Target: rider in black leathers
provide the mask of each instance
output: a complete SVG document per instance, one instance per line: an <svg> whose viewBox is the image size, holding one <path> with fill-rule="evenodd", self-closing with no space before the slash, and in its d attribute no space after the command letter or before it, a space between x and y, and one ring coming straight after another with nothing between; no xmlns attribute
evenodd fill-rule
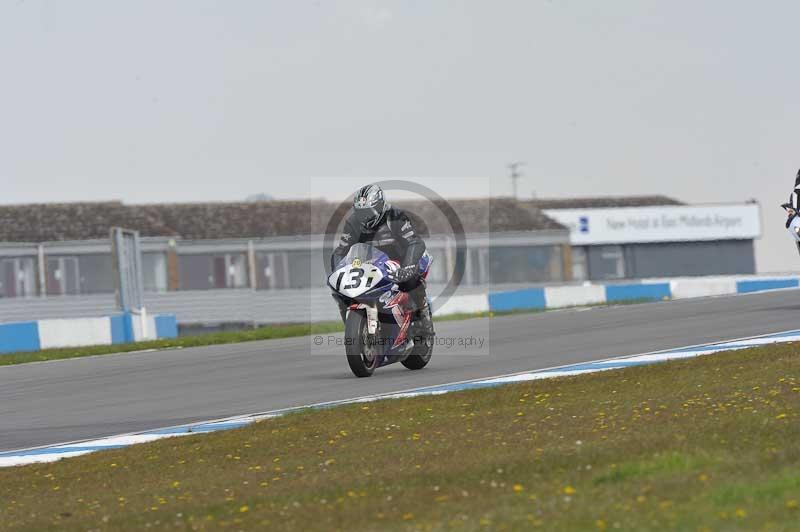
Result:
<svg viewBox="0 0 800 532"><path fill-rule="evenodd" d="M784 226L789 229L796 216L800 215L800 170L798 170L795 180L794 188L789 197L789 201L786 203L780 206L785 209L787 215L787 219ZM796 244L799 254L800 252L800 240Z"/></svg>
<svg viewBox="0 0 800 532"><path fill-rule="evenodd" d="M425 282L419 270L419 263L426 249L424 242L417 232L410 217L402 210L391 206L385 201L381 187L373 184L360 188L354 196L353 213L346 221L338 244L331 257L331 269L335 268L341 259L346 256L351 246L357 243L367 243L379 249L402 266L391 277L397 284L401 291L408 292L416 313L418 331L427 337L434 334L430 308L428 304L425 289ZM347 305L337 293L333 295L339 306L342 319L346 319Z"/></svg>
<svg viewBox="0 0 800 532"><path fill-rule="evenodd" d="M789 201L781 206L787 211L788 217L786 224L787 229L794 217L800 213L800 170L798 170L795 180L794 188L789 197Z"/></svg>

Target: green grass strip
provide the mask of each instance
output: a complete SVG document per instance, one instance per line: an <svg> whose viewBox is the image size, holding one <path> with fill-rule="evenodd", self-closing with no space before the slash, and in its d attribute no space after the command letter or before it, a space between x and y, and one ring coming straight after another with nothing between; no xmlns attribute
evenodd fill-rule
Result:
<svg viewBox="0 0 800 532"><path fill-rule="evenodd" d="M566 378L531 381L498 387L297 412L227 432L170 439L43 464L0 470L0 527L4 530L219 530L456 530L797 530L800 517L800 356L797 345L784 344Z"/></svg>

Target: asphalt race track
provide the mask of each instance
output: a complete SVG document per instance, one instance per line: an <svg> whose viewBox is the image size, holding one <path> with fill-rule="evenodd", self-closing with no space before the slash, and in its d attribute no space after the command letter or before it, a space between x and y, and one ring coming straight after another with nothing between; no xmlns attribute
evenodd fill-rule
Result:
<svg viewBox="0 0 800 532"><path fill-rule="evenodd" d="M318 348L310 337L166 351L138 353L0 367L0 451L114 435L236 415L499 375L605 358L796 329L800 329L800 290L787 290L768 293L580 310L570 310L496 318L438 323L437 332L442 341L454 342L454 346L437 345L429 367L412 373L399 364L379 369L371 379L357 379L350 374L341 346L328 346L327 336ZM457 345L463 339L484 340L484 347Z"/></svg>

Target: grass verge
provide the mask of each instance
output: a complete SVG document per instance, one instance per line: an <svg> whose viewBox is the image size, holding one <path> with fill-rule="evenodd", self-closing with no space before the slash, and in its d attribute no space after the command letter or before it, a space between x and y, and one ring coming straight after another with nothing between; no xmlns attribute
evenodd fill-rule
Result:
<svg viewBox="0 0 800 532"><path fill-rule="evenodd" d="M87 530L197 529L354 530L516 530L537 527L547 530L755 530L796 530L800 517L800 358L797 345L783 344L647 366L426 397L392 400L295 413L229 432L172 439L45 464L0 470L0 527L7 530Z"/></svg>
<svg viewBox="0 0 800 532"><path fill-rule="evenodd" d="M292 324L268 326L237 331L227 331L174 338L123 344L89 346L83 347L46 349L39 351L8 354L0 354L0 366L42 361L62 359L156 349L184 348L235 343L329 333L344 330L340 321L306 324Z"/></svg>
<svg viewBox="0 0 800 532"><path fill-rule="evenodd" d="M0 353L0 366L109 354L114 354L146 350L183 348L236 343L331 333L343 331L343 325L337 321L300 324L278 324L237 331L225 331L134 343L46 349L38 351L4 354ZM549 311L545 309L522 309L509 311L495 312L459 313L436 317L435 322L441 322L509 315L539 313ZM649 300L636 300L616 303L613 305L635 304L645 302ZM593 306L608 306L606 305L589 305Z"/></svg>

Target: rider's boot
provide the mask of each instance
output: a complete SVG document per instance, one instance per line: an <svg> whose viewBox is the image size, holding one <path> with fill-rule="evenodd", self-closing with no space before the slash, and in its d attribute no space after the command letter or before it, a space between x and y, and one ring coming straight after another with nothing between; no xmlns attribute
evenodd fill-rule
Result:
<svg viewBox="0 0 800 532"><path fill-rule="evenodd" d="M402 346L400 351L397 353L401 356L409 355L412 354L416 343L413 337L409 336L406 340Z"/></svg>
<svg viewBox="0 0 800 532"><path fill-rule="evenodd" d="M418 317L418 330L420 334L426 337L433 337L435 334L430 307L426 299L422 308L419 309L417 313Z"/></svg>
<svg viewBox="0 0 800 532"><path fill-rule="evenodd" d="M416 332L421 336L429 338L435 335L430 307L424 289L424 285L420 285L409 293L416 310Z"/></svg>

